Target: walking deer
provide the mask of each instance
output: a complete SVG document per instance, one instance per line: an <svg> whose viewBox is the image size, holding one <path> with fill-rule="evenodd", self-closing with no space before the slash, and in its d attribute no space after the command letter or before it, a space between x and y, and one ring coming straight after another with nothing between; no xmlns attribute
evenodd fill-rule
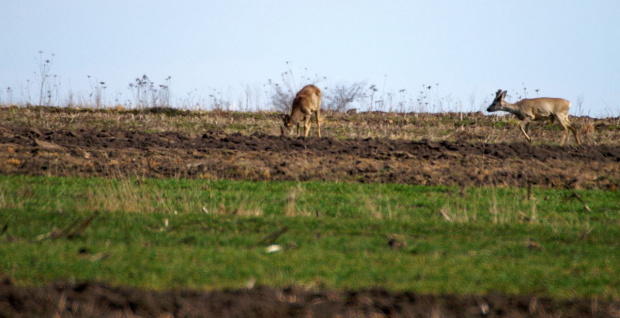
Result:
<svg viewBox="0 0 620 318"><path fill-rule="evenodd" d="M290 115L285 115L283 119L283 124L281 127L281 133L286 136L290 135L290 131L293 126L297 124L297 135L300 136L301 130L301 125L303 122L304 128L304 137L307 137L309 133L311 124L311 117L314 113L316 121L318 137L321 138L319 114L321 103L321 98L322 94L319 88L314 85L305 85L296 95L292 105L292 111Z"/></svg>
<svg viewBox="0 0 620 318"><path fill-rule="evenodd" d="M528 134L529 128L531 121L541 121L548 120L552 121L557 120L565 131L561 142L562 146L567 138L569 128L574 136L578 144L582 144L578 136L576 127L570 123L568 112L571 104L568 100L557 98L545 98L523 99L513 104L504 101L507 91L497 90L496 96L492 104L487 108L487 112L504 111L514 114L517 118L521 120L519 127L524 135L528 142L532 142L531 138Z"/></svg>

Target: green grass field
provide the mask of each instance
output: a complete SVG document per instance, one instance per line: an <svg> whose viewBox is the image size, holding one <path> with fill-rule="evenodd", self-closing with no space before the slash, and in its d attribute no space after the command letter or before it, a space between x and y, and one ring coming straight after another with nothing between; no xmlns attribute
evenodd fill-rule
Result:
<svg viewBox="0 0 620 318"><path fill-rule="evenodd" d="M310 288L359 288L379 285L389 290L413 290L424 293L479 294L494 291L516 294L534 294L559 298L582 297L620 298L620 191L489 188L432 187L383 184L212 181L168 179L115 179L0 176L0 272L19 284L33 285L60 280L93 280L158 289L185 288L207 289L244 287L250 281L269 286L300 285ZM266 247L278 243L280 251L268 254Z"/></svg>

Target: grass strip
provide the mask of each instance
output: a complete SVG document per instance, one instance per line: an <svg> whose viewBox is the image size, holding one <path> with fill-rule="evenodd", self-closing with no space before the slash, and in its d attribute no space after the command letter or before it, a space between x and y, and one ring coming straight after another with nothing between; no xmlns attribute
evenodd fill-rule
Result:
<svg viewBox="0 0 620 318"><path fill-rule="evenodd" d="M359 288L379 285L390 290L410 290L426 293L450 293L465 294L498 291L513 294L534 294L559 298L586 297L620 299L620 220L619 193L613 191L492 188L456 188L377 184L212 181L190 180L48 178L42 177L0 176L0 272L20 284L36 285L61 279L90 280L158 289L183 288L211 289L240 288L252 282L269 286L300 285L310 288ZM48 233L65 230L73 235L40 237ZM282 249L272 253L267 252L267 244L276 244ZM576 192L582 200L573 199Z"/></svg>

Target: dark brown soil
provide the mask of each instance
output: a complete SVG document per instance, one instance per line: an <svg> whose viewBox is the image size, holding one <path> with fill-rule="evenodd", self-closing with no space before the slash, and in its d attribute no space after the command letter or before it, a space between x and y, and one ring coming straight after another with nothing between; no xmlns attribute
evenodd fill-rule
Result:
<svg viewBox="0 0 620 318"><path fill-rule="evenodd" d="M51 130L34 127L6 127L0 127L0 173L5 174L68 176L129 176L253 180L317 180L359 182L401 183L427 185L488 186L535 186L559 188L583 188L616 189L620 184L620 146L608 145L594 145L578 146L532 145L525 143L474 143L462 141L419 141L380 139L354 139L342 140L331 138L288 138L258 133L249 136L237 133L229 134L213 131L201 135L176 132L149 133L119 129L77 130Z"/></svg>
<svg viewBox="0 0 620 318"><path fill-rule="evenodd" d="M332 291L316 291L292 287L280 289L257 287L250 289L203 292L187 290L162 292L122 287L114 287L97 283L70 283L62 282L40 287L23 287L15 286L5 279L0 285L0 317L447 317L561 317L565 318L604 317L620 317L620 303L592 300L577 299L560 301L528 296L510 296L499 294L491 294L484 296L439 296L423 295L407 292L390 292L380 289L336 292Z"/></svg>

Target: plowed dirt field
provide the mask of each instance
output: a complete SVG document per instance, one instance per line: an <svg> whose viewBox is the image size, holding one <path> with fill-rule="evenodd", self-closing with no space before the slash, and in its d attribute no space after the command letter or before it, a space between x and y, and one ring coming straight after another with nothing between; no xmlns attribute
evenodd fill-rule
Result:
<svg viewBox="0 0 620 318"><path fill-rule="evenodd" d="M15 287L8 279L0 282L0 317L249 317L440 317L451 318L474 317L554 317L574 318L595 317L617 317L620 312L620 303L580 299L560 301L529 296L510 296L499 294L491 294L483 296L439 296L423 295L407 292L389 292L382 289L374 289L354 291L315 291L292 287L280 289L257 287L246 290L232 290L200 292L190 290L161 292L122 287L113 287L97 283L67 283L61 282L39 287Z"/></svg>
<svg viewBox="0 0 620 318"><path fill-rule="evenodd" d="M260 133L245 135L238 133L207 132L201 135L178 132L164 132L150 133L119 129L69 130L52 130L35 127L0 127L0 173L5 174L68 176L115 176L174 177L268 181L293 180L305 181L312 180L364 182L399 183L427 185L491 186L537 186L559 188L585 188L616 189L620 184L620 147L604 145L565 146L545 145L532 146L522 142L491 144L460 141L415 141L382 139L288 138Z"/></svg>

